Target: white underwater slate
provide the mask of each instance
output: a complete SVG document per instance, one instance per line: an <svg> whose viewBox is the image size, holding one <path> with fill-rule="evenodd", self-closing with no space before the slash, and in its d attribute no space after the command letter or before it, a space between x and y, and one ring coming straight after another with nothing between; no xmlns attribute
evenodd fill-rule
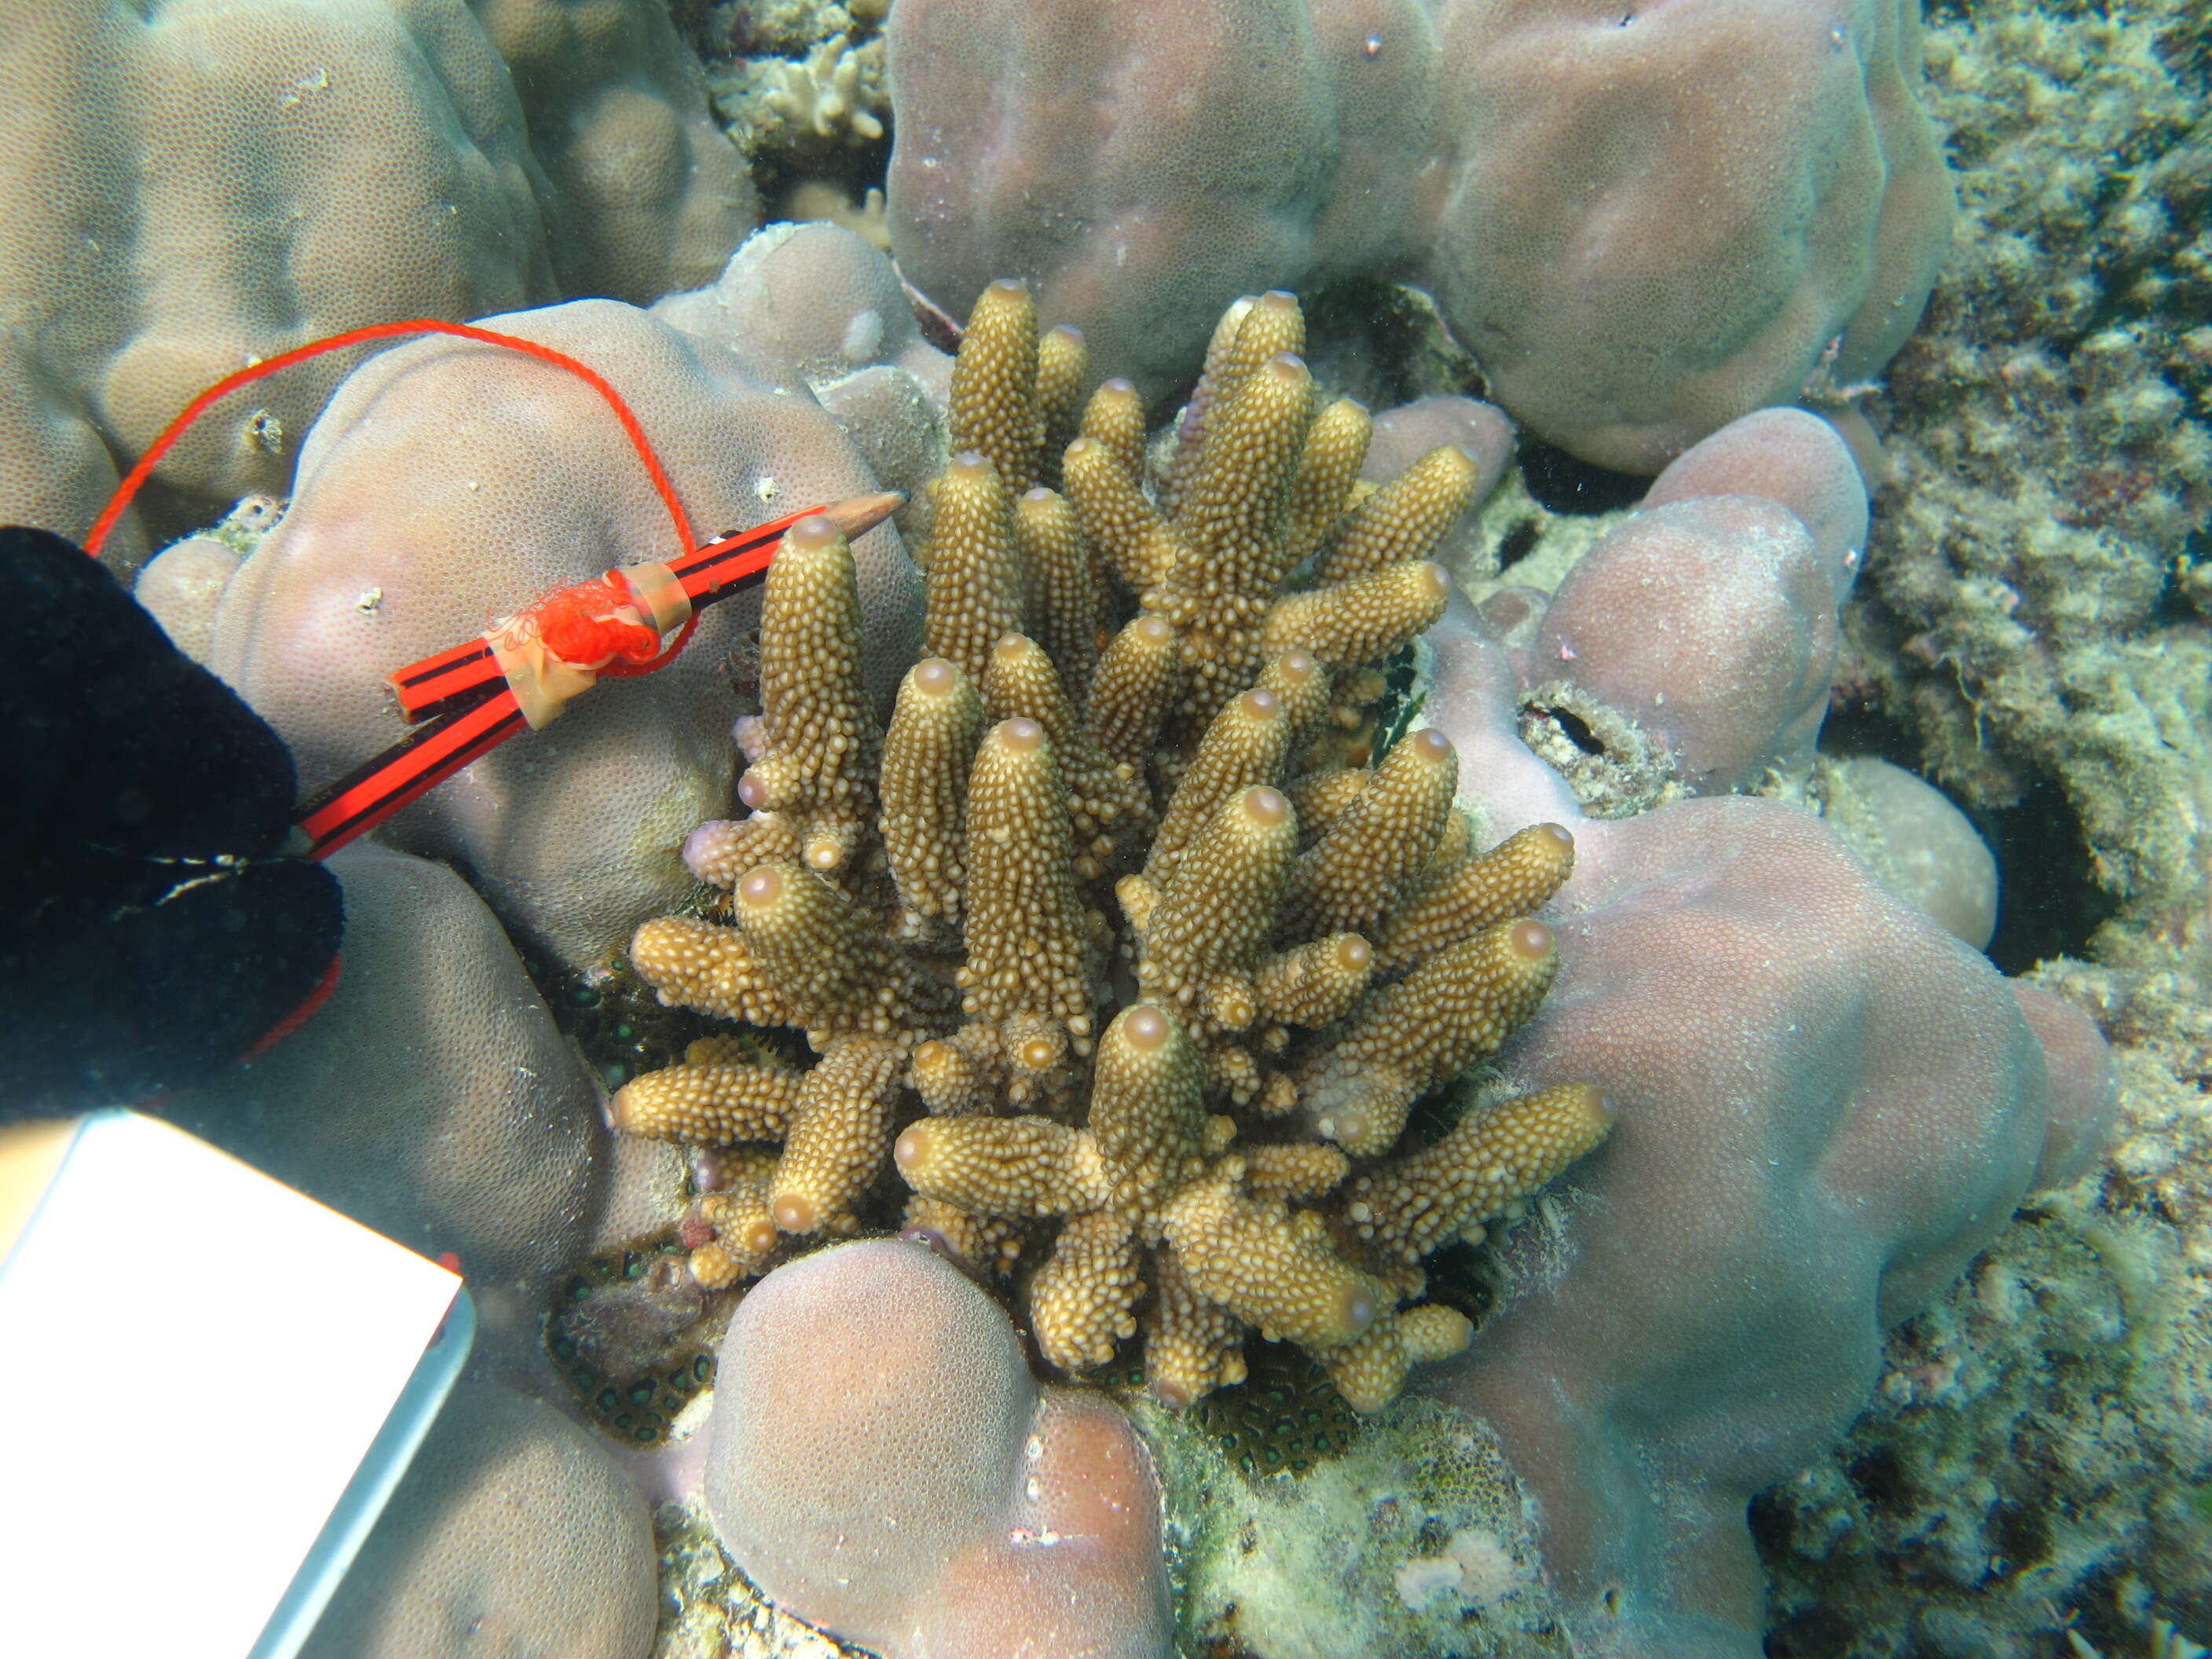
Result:
<svg viewBox="0 0 2212 1659"><path fill-rule="evenodd" d="M474 1316L457 1275L157 1119L123 1110L0 1132L0 1651L85 1659L284 1659L296 1650L435 1415L467 1351Z"/></svg>

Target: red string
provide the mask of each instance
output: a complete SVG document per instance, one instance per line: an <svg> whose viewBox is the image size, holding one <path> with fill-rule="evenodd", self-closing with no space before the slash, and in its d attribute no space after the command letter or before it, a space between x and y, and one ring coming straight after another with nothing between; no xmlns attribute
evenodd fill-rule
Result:
<svg viewBox="0 0 2212 1659"><path fill-rule="evenodd" d="M210 406L231 392L285 368L336 349L377 340L436 332L516 350L568 371L593 388L612 410L645 466L670 515L678 539L680 553L690 553L696 544L690 522L666 474L636 417L614 387L597 372L574 357L538 343L463 324L420 319L352 329L289 350L230 374L200 393L170 422L127 474L94 525L84 546L96 558L108 535L155 468L187 428ZM689 628L661 660L672 656L689 635ZM641 665L616 672L649 672Z"/></svg>
<svg viewBox="0 0 2212 1659"><path fill-rule="evenodd" d="M551 592L526 611L527 623L554 657L574 666L596 668L605 663L605 672L612 672L616 664L643 665L659 652L659 636L650 626L610 613L629 604L629 592L618 580L609 574Z"/></svg>
<svg viewBox="0 0 2212 1659"><path fill-rule="evenodd" d="M319 977L301 1002L290 1012L264 1032L238 1058L240 1063L257 1059L305 1025L328 1001L338 985L342 972L342 958L335 953Z"/></svg>
<svg viewBox="0 0 2212 1659"><path fill-rule="evenodd" d="M688 644L698 619L695 611L665 650L659 650L659 635L647 624L611 613L631 604L631 592L611 571L591 580L546 592L517 616L514 626L536 636L561 661L614 678L652 673L672 660Z"/></svg>
<svg viewBox="0 0 2212 1659"><path fill-rule="evenodd" d="M655 672L674 659L687 646L697 624L698 616L696 611L684 623L681 629L665 651L647 660L632 663L611 662L597 671L604 676L612 678L639 676Z"/></svg>

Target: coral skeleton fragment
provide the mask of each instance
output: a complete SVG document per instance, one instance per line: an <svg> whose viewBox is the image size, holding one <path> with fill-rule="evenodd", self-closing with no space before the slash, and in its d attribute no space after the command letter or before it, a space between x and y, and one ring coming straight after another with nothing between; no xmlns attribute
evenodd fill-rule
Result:
<svg viewBox="0 0 2212 1659"><path fill-rule="evenodd" d="M1039 336L1029 290L1009 282L978 301L951 378L952 464L930 490L925 646L880 731L859 671L861 617L846 537L818 518L793 526L768 574L761 631L762 744L737 790L750 816L700 825L683 848L692 872L730 894L720 919L670 915L638 929L630 960L663 1000L738 1022L799 1029L821 1058L803 1073L715 1038L618 1091L613 1121L627 1133L742 1149L699 1204L691 1271L710 1287L762 1273L791 1238L856 1232L890 1158L911 1190L905 1221L1001 1277L1030 1250L1027 1316L1044 1357L1069 1372L1100 1367L1142 1328L1151 1389L1177 1405L1243 1379L1245 1331L1306 1347L1359 1410L1394 1398L1413 1364L1463 1347L1468 1319L1424 1297L1423 1255L1504 1215L1606 1136L1611 1111L1593 1088L1566 1086L1470 1109L1425 1146L1407 1133L1413 1106L1493 1051L1540 1003L1557 965L1551 933L1531 916L1571 871L1572 838L1545 823L1482 853L1455 803L1457 755L1442 733L1422 728L1376 754L1381 664L1439 617L1450 584L1424 556L1471 499L1478 470L1462 451L1439 448L1384 485L1359 482L1369 416L1314 386L1297 301L1270 293L1231 309L1163 474L1145 474L1143 417L1127 384L1107 381L1077 416L1082 342L1071 330Z"/></svg>

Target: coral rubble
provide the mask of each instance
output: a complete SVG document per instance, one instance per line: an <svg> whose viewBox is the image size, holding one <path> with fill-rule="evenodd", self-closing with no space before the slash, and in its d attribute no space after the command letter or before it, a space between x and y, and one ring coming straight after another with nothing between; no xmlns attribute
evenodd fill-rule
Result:
<svg viewBox="0 0 2212 1659"><path fill-rule="evenodd" d="M2212 600L2204 533L2212 507L2212 266L2205 226L2212 194L2212 31L2201 5L2160 0L2118 11L2005 0L1929 8L1928 101L1947 130L1960 184L1961 235L1923 325L1880 386L1850 398L1881 431L1887 465L1861 596L1847 609L1838 702L1992 829L2005 883L1992 951L2087 1011L2113 1042L2120 1133L2087 1182L2032 1206L1936 1307L1891 1335L1875 1404L1832 1457L1760 1499L1759 1530L1778 1615L1772 1652L1834 1659L1899 1650L2142 1653L2154 1610L2203 1635L2212 1609L2212 1149L2205 1085L2212 1072L2212 868L2205 855L2212 727Z"/></svg>
<svg viewBox="0 0 2212 1659"><path fill-rule="evenodd" d="M1352 1449L1298 1479L1249 1480L1232 1468L1219 1443L1186 1416L1141 1407L1135 1416L1156 1455L1168 1498L1167 1534L1181 1571L1179 1626L1194 1652L1253 1653L1273 1659L1333 1659L1340 1655L1459 1655L1472 1659L1561 1659L1574 1650L1542 1571L1534 1513L1497 1437L1484 1425L1428 1400L1403 1399L1372 1418Z"/></svg>
<svg viewBox="0 0 2212 1659"><path fill-rule="evenodd" d="M2212 518L2212 330L2203 322L2212 285L2203 225L2212 196L2202 16L2185 4L2118 16L2010 3L1946 20L1930 33L1930 95L1959 136L1968 230L1922 331L1869 403L1893 471L1869 562L1872 592L1846 620L1857 649L1849 665L1851 692L1907 726L1930 773L1984 812L2060 799L2075 822L2091 879L2124 913L2101 951L2205 974L2207 779L2212 776L2212 596L2203 536ZM2087 927L2042 945L2081 948ZM2062 97L2074 118L2045 118ZM2054 855L2076 855L2062 830Z"/></svg>
<svg viewBox="0 0 2212 1659"><path fill-rule="evenodd" d="M1480 469L1464 452L1443 447L1379 487L1358 482L1369 421L1358 404L1322 398L1298 356L1304 319L1286 294L1242 302L1225 318L1178 446L1158 479L1141 473L1142 421L1127 383L1109 380L1075 421L1080 339L1039 332L1027 289L1006 283L980 301L951 380L955 461L933 489L925 647L880 732L858 672L861 623L849 550L822 520L794 526L770 571L763 615L761 742L737 792L752 816L702 825L684 844L692 871L730 892L726 921L670 916L638 930L631 960L665 1000L732 1019L803 1029L822 1059L801 1076L705 1041L681 1064L627 1084L612 1109L625 1131L712 1145L781 1140L781 1152L734 1159L731 1184L703 1200L694 1273L716 1285L761 1271L788 1236L854 1231L911 1088L928 1110L896 1137L896 1165L916 1193L907 1216L987 1267L1009 1267L1039 1220L1060 1224L1030 1286L1030 1319L1046 1358L1069 1371L1102 1365L1146 1317L1151 1385L1179 1403L1243 1378L1245 1328L1313 1350L1353 1406L1379 1407L1416 1361L1456 1352L1469 1334L1459 1312L1421 1301L1424 1254L1504 1214L1604 1137L1610 1115L1593 1090L1560 1086L1468 1115L1424 1146L1401 1147L1412 1105L1493 1049L1537 1005L1553 973L1552 936L1528 916L1569 873L1571 840L1540 825L1484 854L1454 808L1457 756L1430 730L1373 754L1376 664L1436 620L1449 583L1421 555L1466 507Z"/></svg>

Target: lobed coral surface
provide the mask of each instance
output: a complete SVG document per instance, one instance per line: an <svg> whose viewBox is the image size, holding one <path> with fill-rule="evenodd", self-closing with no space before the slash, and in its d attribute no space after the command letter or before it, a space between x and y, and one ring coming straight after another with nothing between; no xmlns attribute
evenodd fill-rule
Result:
<svg viewBox="0 0 2212 1659"><path fill-rule="evenodd" d="M2002 1229L2025 1189L2068 1181L2097 1154L2112 1122L2113 1083L2100 1041L2078 1009L1996 974L1985 959L1882 885L1832 830L1792 805L1721 795L1702 757L1735 745L1784 769L1807 758L1777 742L1805 719L1795 692L1811 639L1830 641L1866 520L1848 453L1807 416L1760 415L1715 435L1654 484L1650 504L1595 538L1551 593L1499 585L1431 633L1437 659L1424 710L1466 757L1468 798L1492 834L1549 819L1571 827L1578 854L1551 917L1562 961L1555 992L1499 1058L1512 1087L1591 1079L1621 1113L1605 1152L1565 1181L1554 1225L1522 1231L1504 1250L1500 1299L1443 1393L1492 1421L1544 1510L1547 1556L1577 1638L1601 1653L1706 1655L1758 1650L1761 1590L1743 1504L1828 1445L1862 1407L1878 1372L1881 1331L1934 1297ZM1701 599L1680 563L1656 587L1650 566L1698 508L1714 538L1698 567L1729 575L1728 602ZM1594 754L1563 775L1531 750L1558 732L1567 690ZM1796 539L1796 558L1745 557L1722 524L1758 551L1778 522Z"/></svg>
<svg viewBox="0 0 2212 1659"><path fill-rule="evenodd" d="M708 120L702 75L655 0L579 7L555 1L179 0L136 7L102 0L12 0L0 9L0 91L12 113L0 179L0 515L81 538L122 473L194 393L245 364L352 326L424 316L459 320L588 294L643 302L709 279L758 219L757 202L738 153ZM251 492L285 490L300 438L358 356L337 356L304 366L194 428L162 463L149 513L188 523ZM149 551L134 513L116 549L127 568Z"/></svg>
<svg viewBox="0 0 2212 1659"><path fill-rule="evenodd" d="M890 1659L989 1659L1042 1650L1073 1659L1164 1659L1171 1652L1156 1484L1148 1455L1119 1409L1097 1393L1035 1384L1006 1316L963 1272L918 1243L881 1238L841 1244L789 1264L744 1298L722 1345L705 1457L704 1501L723 1543L782 1607ZM825 1370L846 1383L825 1395Z"/></svg>
<svg viewBox="0 0 2212 1659"><path fill-rule="evenodd" d="M1451 0L1201 0L1164 15L1087 0L902 0L888 23L895 143L887 190L893 246L908 275L941 304L963 307L996 273L1037 278L1046 318L1085 327L1103 363L1159 398L1188 372L1218 307L1238 293L1370 273L1401 274L1425 287L1515 419L1590 461L1648 472L1739 415L1877 372L1911 331L1948 246L1951 183L1917 94L1920 52L1917 6L1896 0L1778 5L1686 0L1644 8Z"/></svg>
<svg viewBox="0 0 2212 1659"><path fill-rule="evenodd" d="M344 774L404 735L384 676L467 637L537 592L672 552L668 520L625 436L592 392L568 375L512 352L437 339L384 353L349 380L309 435L289 511L226 586L213 623L210 662L287 738L309 790ZM599 958L637 920L685 886L672 850L684 828L723 797L733 767L726 734L739 708L720 661L736 648L747 620L743 602L705 614L686 655L658 676L605 689L518 750L499 753L412 809L390 832L408 849L465 860L509 922L539 947L580 968ZM495 319L501 330L574 351L598 364L643 420L697 520L721 529L779 517L776 501L826 501L872 492L875 479L821 406L777 390L790 370L603 300ZM884 526L862 540L867 593L878 615L876 679L887 692L910 629L916 581L895 531Z"/></svg>

